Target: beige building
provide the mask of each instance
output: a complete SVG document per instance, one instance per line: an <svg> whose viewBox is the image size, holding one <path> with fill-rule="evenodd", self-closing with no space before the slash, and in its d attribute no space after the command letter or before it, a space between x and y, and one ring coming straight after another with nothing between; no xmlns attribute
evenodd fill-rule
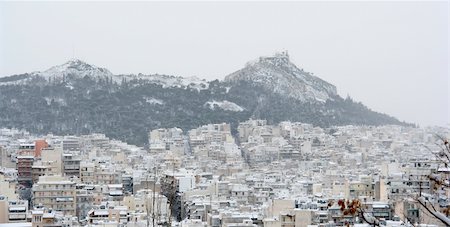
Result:
<svg viewBox="0 0 450 227"><path fill-rule="evenodd" d="M84 161L80 163L79 164L79 174L81 182L85 183L86 184L96 184L100 185L115 184L119 182L119 178L120 178L119 172L117 172L112 168L107 168L106 166L97 164L88 161Z"/></svg>
<svg viewBox="0 0 450 227"><path fill-rule="evenodd" d="M266 216L270 218L274 217L278 217L280 214L280 212L285 211L293 210L295 207L295 201L290 199L275 199L270 202L268 207L267 208L267 214Z"/></svg>
<svg viewBox="0 0 450 227"><path fill-rule="evenodd" d="M79 226L78 223L73 221L70 216L68 217L67 217L60 213L55 211L44 208L40 208L31 211L31 215L32 227L54 227L75 226Z"/></svg>
<svg viewBox="0 0 450 227"><path fill-rule="evenodd" d="M312 210L290 209L292 210L281 211L278 217L272 218L267 218L263 220L264 226L275 227L306 227L312 224L313 223L314 215L314 210L313 210Z"/></svg>
<svg viewBox="0 0 450 227"><path fill-rule="evenodd" d="M105 185L110 184L114 184L118 182L118 177L116 172L111 168L107 168L103 166L97 166L94 173L94 184Z"/></svg>
<svg viewBox="0 0 450 227"><path fill-rule="evenodd" d="M33 210L32 213L32 227L51 226L55 226L55 216L54 212L47 212L43 210Z"/></svg>
<svg viewBox="0 0 450 227"><path fill-rule="evenodd" d="M387 189L385 181L382 177L380 180L375 183L375 201L389 202L388 201Z"/></svg>
<svg viewBox="0 0 450 227"><path fill-rule="evenodd" d="M41 153L41 161L42 165L46 166L50 166L50 168L49 172L55 175L62 175L62 165L63 167L62 158L62 150L63 149L51 147L53 148L44 148Z"/></svg>
<svg viewBox="0 0 450 227"><path fill-rule="evenodd" d="M65 178L58 175L53 176L43 176L39 177L39 181L35 184L34 184L32 189L33 193L33 205L41 205L47 208L50 208L55 211L62 211L65 215L69 215L76 216L76 187L75 182L70 181Z"/></svg>
<svg viewBox="0 0 450 227"><path fill-rule="evenodd" d="M81 158L77 157L72 154L66 154L63 154L63 171L65 176L69 177L73 177L80 178L80 168Z"/></svg>
<svg viewBox="0 0 450 227"><path fill-rule="evenodd" d="M39 162L37 163L35 162L32 167L32 180L33 184L37 182L38 182L40 176L48 175L48 173L51 168L52 167L43 165Z"/></svg>
<svg viewBox="0 0 450 227"><path fill-rule="evenodd" d="M375 195L374 185L370 182L354 181L355 182L350 182L350 198L355 198L364 199L364 200L368 199L369 201L373 199Z"/></svg>
<svg viewBox="0 0 450 227"><path fill-rule="evenodd" d="M86 184L91 184L94 182L95 176L94 178L95 168L95 164L91 162L81 162L80 165L80 172L81 182L85 183Z"/></svg>
<svg viewBox="0 0 450 227"><path fill-rule="evenodd" d="M350 188L349 181L345 179L346 180L340 181L333 181L332 186L332 195L337 197L339 198L343 198L348 199L350 196Z"/></svg>
<svg viewBox="0 0 450 227"><path fill-rule="evenodd" d="M8 201L6 196L0 195L0 223L8 223Z"/></svg>
<svg viewBox="0 0 450 227"><path fill-rule="evenodd" d="M0 145L0 165L1 167L10 168L15 168L16 166L16 164L11 160L11 156L12 155L8 154L7 150Z"/></svg>
<svg viewBox="0 0 450 227"><path fill-rule="evenodd" d="M16 184L12 182L5 180L3 175L0 175L0 195L1 195L9 199L10 200L14 200L18 199L18 195L15 192L15 190Z"/></svg>
<svg viewBox="0 0 450 227"><path fill-rule="evenodd" d="M108 206L102 205L100 209L93 209L88 212L87 220L88 224L96 225L97 224L115 224L116 226L123 225L127 224L131 219L131 217L127 207L125 206Z"/></svg>
<svg viewBox="0 0 450 227"><path fill-rule="evenodd" d="M139 213L150 214L154 213L157 217L161 218L162 217L166 217L170 213L168 199L163 195L157 193L153 194L152 190L140 190L136 195L126 196L123 199L122 204L128 208L128 210Z"/></svg>
<svg viewBox="0 0 450 227"><path fill-rule="evenodd" d="M28 201L24 200L12 200L7 198L6 196L0 195L0 223L9 223L26 222L27 220L28 205Z"/></svg>

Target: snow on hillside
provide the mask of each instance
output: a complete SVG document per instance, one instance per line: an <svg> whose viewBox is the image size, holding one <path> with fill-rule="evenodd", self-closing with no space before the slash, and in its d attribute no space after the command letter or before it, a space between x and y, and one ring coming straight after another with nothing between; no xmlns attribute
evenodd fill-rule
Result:
<svg viewBox="0 0 450 227"><path fill-rule="evenodd" d="M0 78L0 85L16 85L25 84L29 83L32 79L37 77L42 78L46 80L61 80L65 77L84 78L82 77L88 76L93 78L96 77L112 77L113 75L109 70L92 65L86 63L80 60L76 59L72 59L67 62L61 65L54 66L44 71L30 72L32 73L27 74L12 76L4 78Z"/></svg>
<svg viewBox="0 0 450 227"><path fill-rule="evenodd" d="M163 105L164 103L164 101L160 99L158 99L151 97L144 97L144 98L146 102L147 103L155 105Z"/></svg>
<svg viewBox="0 0 450 227"><path fill-rule="evenodd" d="M42 72L38 72L34 74L44 77L46 79L60 78L63 76L67 76L72 75L81 78L85 76L96 77L108 77L113 75L109 70L92 65L86 63L80 60L76 59L71 59L71 60L61 65L54 66L47 70Z"/></svg>
<svg viewBox="0 0 450 227"><path fill-rule="evenodd" d="M237 104L226 100L222 101L218 101L212 100L214 101L209 101L204 104L204 105L212 110L214 110L217 108L218 108L229 111L240 112L245 110L244 108L238 105Z"/></svg>
<svg viewBox="0 0 450 227"><path fill-rule="evenodd" d="M112 80L119 84L124 80L129 81L135 79L142 79L151 83L158 84L165 88L171 87L186 88L194 89L199 91L209 88L209 84L206 80L195 77L180 77L156 74L148 75L139 74L117 75L112 74L108 69L95 66L77 59L72 59L61 65L54 66L44 71L33 72L29 74L11 76L6 78L0 78L0 85L8 85L27 84L32 79L36 77L44 78L46 80L62 80L63 78L70 79L69 77L76 78L82 78L86 76L93 78L107 78ZM73 86L68 88L73 89Z"/></svg>
<svg viewBox="0 0 450 227"><path fill-rule="evenodd" d="M288 54L284 52L270 57L261 57L257 60L247 63L246 67L238 71L227 76L224 81L231 83L241 81L248 81L256 85L261 86L275 93L294 98L304 102L325 102L337 95L336 87L307 72L300 69L290 62ZM65 78L66 82L70 83L70 78L82 78L86 76L93 78L100 78L105 77L121 84L124 80L129 81L135 79L141 80L160 85L164 88L176 87L177 88L200 90L205 90L209 88L209 81L195 77L182 77L163 75L158 74L148 75L139 74L117 75L112 74L109 70L89 64L77 59L73 59L63 64L55 66L45 71L13 76L6 78L0 78L0 85L19 84L26 84L36 77L41 77L47 80L61 80ZM230 90L230 86L226 86L226 92ZM73 89L72 84L67 87Z"/></svg>
<svg viewBox="0 0 450 227"><path fill-rule="evenodd" d="M33 77L29 76L25 78L24 78L8 80L9 81L0 81L0 86L13 85L22 85L28 83L32 78Z"/></svg>
<svg viewBox="0 0 450 227"><path fill-rule="evenodd" d="M297 99L306 102L325 102L337 94L336 87L311 74L300 69L291 62L290 61L287 52L283 52L270 57L260 57L258 60L247 63L244 68L227 76L224 80L230 82L247 81L263 87L276 93Z"/></svg>
<svg viewBox="0 0 450 227"><path fill-rule="evenodd" d="M172 87L185 88L192 88L197 90L201 90L208 89L209 84L206 80L195 77L185 77L187 78L182 77L163 75L155 74L151 75L147 75L139 74L137 75L132 74L128 75L115 75L116 82L121 83L123 78L127 80L127 81L135 79L140 79L148 81L152 83L160 85L164 88Z"/></svg>

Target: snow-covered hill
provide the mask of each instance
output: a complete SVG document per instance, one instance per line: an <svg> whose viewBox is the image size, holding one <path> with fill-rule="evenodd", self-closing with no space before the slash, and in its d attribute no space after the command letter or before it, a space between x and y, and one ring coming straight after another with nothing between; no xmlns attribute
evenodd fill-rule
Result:
<svg viewBox="0 0 450 227"><path fill-rule="evenodd" d="M256 61L247 63L246 67L231 74L226 77L225 81L232 83L235 83L241 81L247 81L279 94L297 99L306 102L324 102L330 99L337 95L336 87L333 85L300 69L291 62L290 61L287 52L282 52L270 57L261 57Z"/></svg>
<svg viewBox="0 0 450 227"><path fill-rule="evenodd" d="M78 79L82 78L86 76L93 78L101 78L112 77L114 76L108 69L95 66L82 61L78 59L72 59L61 65L54 66L44 71L40 71L23 74L19 75L15 75L8 77L0 78L0 85L11 85L26 84L34 79L39 78L44 79L47 81L58 81L74 79Z"/></svg>
<svg viewBox="0 0 450 227"><path fill-rule="evenodd" d="M72 59L67 62L61 65L54 66L47 70L42 72L38 72L34 74L44 77L46 79L60 78L64 76L74 76L77 78L82 78L86 76L93 77L109 77L114 75L107 69L88 64L80 60L76 59Z"/></svg>
<svg viewBox="0 0 450 227"><path fill-rule="evenodd" d="M209 84L206 80L195 77L181 77L156 74L151 75L137 74L139 75L131 74L126 74L116 75L110 72L108 69L99 67L85 62L78 59L72 59L61 65L54 66L44 71L34 72L17 76L12 76L4 78L0 78L0 85L25 84L32 80L34 78L42 78L48 81L52 81L55 80L60 81L64 80L69 81L72 79L78 79L86 77L95 78L110 79L119 84L125 79L128 81L135 79L140 79L148 81L148 82L160 85L165 88L169 87L188 88L199 90L208 89Z"/></svg>
<svg viewBox="0 0 450 227"><path fill-rule="evenodd" d="M250 62L243 68L225 77L225 82L234 83L241 81L248 81L255 85L264 87L270 91L287 97L291 97L304 102L326 102L326 100L332 100L337 94L335 86L299 68L290 61L287 52L282 52L270 57L261 57L256 61ZM0 78L0 85L23 84L27 83L37 77L42 78L48 81L77 79L86 77L97 78L105 78L110 79L120 84L124 80L129 81L135 79L139 79L160 85L164 88L170 87L185 88L189 88L199 90L204 90L209 88L209 81L195 77L183 77L155 74L150 75L138 74L132 74L116 75L110 72L108 69L95 66L77 59L73 59L63 64L55 66L45 71L12 76L8 78Z"/></svg>
<svg viewBox="0 0 450 227"><path fill-rule="evenodd" d="M79 134L97 132L105 133L112 138L123 139L130 143L142 145L148 141L147 133L150 129L179 127L186 131L204 124L226 122L236 125L251 118L267 120L274 123L282 121L298 121L324 127L335 125L355 124L360 125L400 124L407 125L390 116L372 111L362 104L338 97L334 86L298 68L290 62L287 54L283 53L270 57L262 57L244 68L226 77L225 81L207 81L196 78L187 78L157 74L151 75L136 74L116 75L105 69L75 59L41 72L36 72L0 77L0 127L22 128L35 133Z"/></svg>

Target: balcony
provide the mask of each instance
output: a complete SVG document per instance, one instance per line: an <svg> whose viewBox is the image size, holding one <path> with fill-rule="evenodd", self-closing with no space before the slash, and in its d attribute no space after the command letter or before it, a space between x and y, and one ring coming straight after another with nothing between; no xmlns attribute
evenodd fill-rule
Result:
<svg viewBox="0 0 450 227"><path fill-rule="evenodd" d="M26 220L26 213L10 213L9 216L9 220L11 221Z"/></svg>
<svg viewBox="0 0 450 227"><path fill-rule="evenodd" d="M57 197L56 200L56 202L73 202L74 200L74 198L72 197Z"/></svg>
<svg viewBox="0 0 450 227"><path fill-rule="evenodd" d="M55 191L74 191L74 188L40 188L34 187L33 190L33 192L40 192Z"/></svg>

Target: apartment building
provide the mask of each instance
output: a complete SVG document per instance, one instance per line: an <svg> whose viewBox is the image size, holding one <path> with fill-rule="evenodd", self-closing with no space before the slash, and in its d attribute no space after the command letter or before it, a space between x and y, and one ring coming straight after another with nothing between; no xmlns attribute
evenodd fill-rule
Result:
<svg viewBox="0 0 450 227"><path fill-rule="evenodd" d="M24 200L9 199L5 196L0 195L0 223L12 223L25 222L27 221L28 205L28 201Z"/></svg>
<svg viewBox="0 0 450 227"><path fill-rule="evenodd" d="M76 187L75 182L70 181L66 178L61 176L55 175L57 176L43 176L39 177L39 181L33 185L32 191L33 195L33 205L42 205L43 207L50 208L53 210L62 212L66 215L76 216Z"/></svg>
<svg viewBox="0 0 450 227"><path fill-rule="evenodd" d="M18 183L27 188L31 188L32 184L32 167L35 159L33 155L19 155L21 156L17 156L16 168L18 172Z"/></svg>
<svg viewBox="0 0 450 227"><path fill-rule="evenodd" d="M72 154L63 154L63 171L65 176L69 177L73 177L80 178L80 166L81 160L80 158L75 156Z"/></svg>

